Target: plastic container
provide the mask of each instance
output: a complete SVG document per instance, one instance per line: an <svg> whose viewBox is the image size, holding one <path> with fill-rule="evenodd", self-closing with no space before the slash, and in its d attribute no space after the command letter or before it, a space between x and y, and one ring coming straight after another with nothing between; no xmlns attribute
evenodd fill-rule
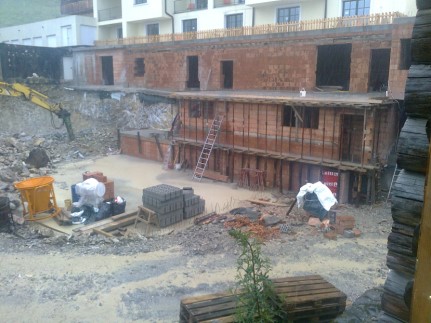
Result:
<svg viewBox="0 0 431 323"><path fill-rule="evenodd" d="M57 207L53 186L54 178L47 176L43 176L24 180L13 185L20 191L21 200L24 207L23 211L24 215L29 214L28 221L44 219L56 216L60 210ZM39 213L47 212L48 211L52 212L49 214L38 218L34 217Z"/></svg>

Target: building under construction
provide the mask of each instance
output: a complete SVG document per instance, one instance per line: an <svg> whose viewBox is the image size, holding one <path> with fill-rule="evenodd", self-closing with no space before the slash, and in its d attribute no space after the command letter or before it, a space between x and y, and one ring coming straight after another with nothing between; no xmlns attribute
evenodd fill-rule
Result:
<svg viewBox="0 0 431 323"><path fill-rule="evenodd" d="M146 39L119 39L116 43L99 41L96 47L73 49L76 83L82 86L105 85L121 86L145 95L160 96L175 101L178 115L169 134L158 138L130 132L122 134L121 145L123 153L156 160L168 159L168 163L186 166L194 170L197 178L203 176L260 189L265 187L276 188L281 191L296 190L306 182L324 181L336 194L340 202L365 201L373 203L382 183L381 175L394 152L402 118L404 90L410 63L410 40L414 19L393 14L362 17L343 17L318 21L269 26L245 27L238 30L225 29L220 36L210 32L171 35L175 40L166 37L157 41Z"/></svg>

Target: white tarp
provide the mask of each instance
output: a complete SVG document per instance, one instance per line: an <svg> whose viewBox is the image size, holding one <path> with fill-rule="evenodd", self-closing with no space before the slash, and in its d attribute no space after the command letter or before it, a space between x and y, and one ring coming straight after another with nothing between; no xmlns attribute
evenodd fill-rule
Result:
<svg viewBox="0 0 431 323"><path fill-rule="evenodd" d="M319 201L325 210L329 211L334 204L338 203L336 199L330 189L325 185L319 181L315 183L308 183L300 188L300 192L296 195L298 208L302 207L304 203L304 196L308 193L315 193L317 196Z"/></svg>

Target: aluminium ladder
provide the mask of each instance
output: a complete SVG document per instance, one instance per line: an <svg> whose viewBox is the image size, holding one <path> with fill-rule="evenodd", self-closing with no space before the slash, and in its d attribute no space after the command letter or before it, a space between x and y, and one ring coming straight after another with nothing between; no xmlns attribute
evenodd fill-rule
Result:
<svg viewBox="0 0 431 323"><path fill-rule="evenodd" d="M215 119L214 119L208 132L208 134L197 163L194 172L192 179L196 179L201 180L205 171L210 156L215 142L221 126L223 119L223 115L217 115Z"/></svg>

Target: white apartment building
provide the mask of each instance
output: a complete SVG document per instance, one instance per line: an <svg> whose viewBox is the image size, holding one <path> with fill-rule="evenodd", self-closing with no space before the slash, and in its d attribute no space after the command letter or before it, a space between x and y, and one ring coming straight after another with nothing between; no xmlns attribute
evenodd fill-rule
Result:
<svg viewBox="0 0 431 323"><path fill-rule="evenodd" d="M85 45L93 45L95 40L105 40L188 32L205 31L216 29L233 28L300 21L359 15L368 15L391 12L399 12L407 16L416 16L416 5L415 0L402 0L398 1L388 0L93 0L93 17L80 15L67 15L59 18L21 25L0 28L0 42L33 46L55 47ZM84 1L89 3L91 8L91 0Z"/></svg>
<svg viewBox="0 0 431 323"><path fill-rule="evenodd" d="M93 45L97 35L97 20L93 17L75 15L71 15L58 18L20 25L0 28L0 43L4 43L30 46L53 47L58 47L84 45Z"/></svg>
<svg viewBox="0 0 431 323"><path fill-rule="evenodd" d="M270 24L358 15L369 15L393 12L399 12L407 16L416 16L416 5L415 0L402 0L398 1L388 0L93 0L94 17L98 20L98 39L102 40L198 31Z"/></svg>

